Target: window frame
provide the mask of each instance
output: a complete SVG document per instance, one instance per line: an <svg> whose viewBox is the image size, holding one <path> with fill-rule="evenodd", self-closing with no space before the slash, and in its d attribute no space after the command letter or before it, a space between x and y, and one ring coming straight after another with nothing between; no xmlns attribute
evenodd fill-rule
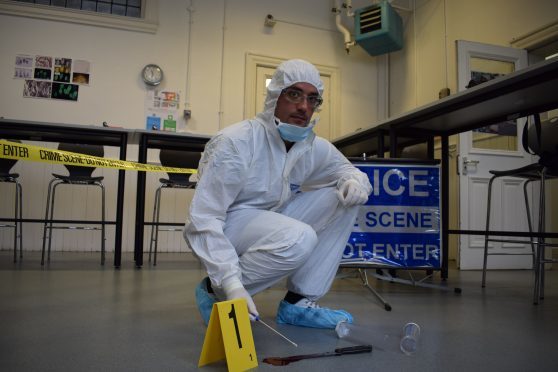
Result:
<svg viewBox="0 0 558 372"><path fill-rule="evenodd" d="M142 17L139 18L120 16L110 14L86 11L82 10L45 5L4 0L0 0L0 14L56 21L94 26L149 33L156 33L158 26L158 0L142 0Z"/></svg>

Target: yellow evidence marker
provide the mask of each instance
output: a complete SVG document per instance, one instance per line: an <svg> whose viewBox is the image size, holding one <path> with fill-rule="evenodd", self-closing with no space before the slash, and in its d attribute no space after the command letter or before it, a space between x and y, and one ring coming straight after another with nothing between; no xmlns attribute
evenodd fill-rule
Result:
<svg viewBox="0 0 558 372"><path fill-rule="evenodd" d="M254 342L245 298L233 300L218 302L214 303L205 337L203 346L198 365L199 367L219 361L226 358L228 369L230 371L242 371L257 367L258 365Z"/></svg>

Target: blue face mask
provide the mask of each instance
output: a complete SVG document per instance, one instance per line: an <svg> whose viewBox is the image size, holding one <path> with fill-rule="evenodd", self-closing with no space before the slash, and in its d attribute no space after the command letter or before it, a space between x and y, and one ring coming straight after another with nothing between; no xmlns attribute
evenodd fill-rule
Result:
<svg viewBox="0 0 558 372"><path fill-rule="evenodd" d="M314 121L305 127L302 127L282 122L277 119L276 118L276 122L278 122L277 128L279 132L282 139L291 142L297 142L302 141L308 137L316 123L316 121Z"/></svg>

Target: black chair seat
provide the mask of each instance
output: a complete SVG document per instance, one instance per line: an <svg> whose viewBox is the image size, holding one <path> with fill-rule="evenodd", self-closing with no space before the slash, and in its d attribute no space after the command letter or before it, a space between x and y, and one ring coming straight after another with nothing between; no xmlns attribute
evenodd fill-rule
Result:
<svg viewBox="0 0 558 372"><path fill-rule="evenodd" d="M0 182L15 182L16 179L19 178L19 174L17 173L0 173Z"/></svg>
<svg viewBox="0 0 558 372"><path fill-rule="evenodd" d="M56 178L61 180L66 183L73 184L93 184L97 182L101 182L104 178L103 176L96 177L82 176L72 176L68 175L68 176L56 174L51 174Z"/></svg>
<svg viewBox="0 0 558 372"><path fill-rule="evenodd" d="M161 179L160 177L159 182L166 187L177 188L195 188L196 184L195 182L191 182L187 180L174 180L162 178Z"/></svg>
<svg viewBox="0 0 558 372"><path fill-rule="evenodd" d="M534 163L523 167L501 171L495 170L488 171L493 175L497 177L510 176L532 180L536 180L540 179L540 175L545 166L539 163ZM553 178L558 177L558 171L551 169L547 167L546 170L545 178Z"/></svg>

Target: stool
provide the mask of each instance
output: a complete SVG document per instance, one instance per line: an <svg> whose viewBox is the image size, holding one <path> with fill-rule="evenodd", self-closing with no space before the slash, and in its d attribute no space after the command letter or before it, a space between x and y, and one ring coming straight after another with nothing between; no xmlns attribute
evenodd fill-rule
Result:
<svg viewBox="0 0 558 372"><path fill-rule="evenodd" d="M10 173L11 168L18 162L14 159L8 159L0 158L0 182L11 183L15 184L15 195L14 218L14 224L0 224L0 227L14 228L14 263L17 262L17 257L18 239L19 241L19 245L20 259L22 259L22 188L19 182L19 174L15 173ZM21 143L20 141L14 140L9 141Z"/></svg>
<svg viewBox="0 0 558 372"><path fill-rule="evenodd" d="M69 165L65 165L70 175L66 176L52 173L54 178L50 181L48 187L45 220L43 232L43 237L41 265L44 265L45 257L45 252L48 230L48 252L47 261L50 262L50 257L52 238L52 232L53 228L62 229L95 230L101 230L101 265L104 265L105 259L105 189L102 181L105 177L92 177L91 175L96 168L94 167L85 167ZM65 226L53 226L55 193L56 189L59 185L90 186L98 186L101 190L101 227ZM59 150L100 157L104 156L104 147L100 145L68 144L60 143L58 147ZM98 222L91 222L91 224L98 224Z"/></svg>
<svg viewBox="0 0 558 372"><path fill-rule="evenodd" d="M530 213L527 189L527 185L531 182L540 180L539 214L539 221L538 232L545 233L545 180L558 177L558 175L551 171L545 166L539 163L535 163L520 168L503 171L490 170L492 176L489 182L488 190L487 211L483 265L482 283L482 287L485 287L486 279L487 257L490 255L528 255L532 256L535 273L534 296L534 304L538 304L538 300L544 298L544 264L557 261L545 258L545 246L556 247L558 245L546 243L544 238L535 239L531 236L529 241L524 241L489 238L492 183L497 178L506 176L525 179L523 186L529 232L533 234L533 228ZM531 245L531 253L488 253L488 241L499 242L524 243Z"/></svg>
<svg viewBox="0 0 558 372"><path fill-rule="evenodd" d="M177 189L194 189L197 182L191 182L190 177L193 173L168 173L168 179L164 178L160 178L160 184L156 191L154 200L153 223L151 231L148 261L151 262L151 257L153 252L153 265L156 266L157 258L158 237L159 231L181 231L185 223L165 223L165 225L180 226L180 227L160 229L160 216L161 194L162 189L174 188ZM160 154L160 161L162 166L184 168L197 169L201 154L200 152L195 152L165 149L161 149Z"/></svg>

